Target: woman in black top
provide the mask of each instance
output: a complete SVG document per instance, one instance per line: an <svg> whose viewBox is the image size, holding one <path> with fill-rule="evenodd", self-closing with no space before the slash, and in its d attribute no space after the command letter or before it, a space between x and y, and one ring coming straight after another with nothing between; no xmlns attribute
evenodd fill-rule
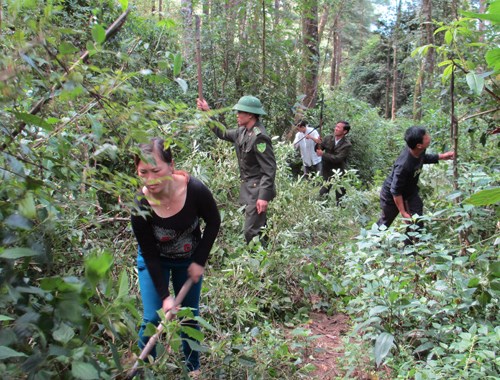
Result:
<svg viewBox="0 0 500 380"><path fill-rule="evenodd" d="M160 320L156 311L161 308L166 312L174 306L174 300L169 291L169 282L171 277L174 291L176 295L188 277L192 278L194 284L182 302L182 306L192 308L195 316L199 315L198 309L204 268L220 226L220 215L215 201L209 189L197 179L191 177L185 172L175 170L170 148L165 149L163 140L156 138L141 146L141 157L135 156L135 162L138 174L144 180L144 186L136 198L137 210L132 217L132 227L139 245L138 264L139 281L144 310L143 320L139 333L139 345L142 350L149 338L144 335L144 329L148 323L158 324ZM196 371L200 367L199 352L192 350L186 341L187 337L184 333L182 342L188 371ZM196 321L187 321L185 324L198 329ZM200 217L205 223L204 232L200 228Z"/></svg>

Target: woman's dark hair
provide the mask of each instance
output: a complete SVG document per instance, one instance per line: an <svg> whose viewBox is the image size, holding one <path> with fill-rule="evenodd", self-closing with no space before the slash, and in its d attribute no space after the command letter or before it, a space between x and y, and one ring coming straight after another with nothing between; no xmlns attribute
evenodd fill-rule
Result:
<svg viewBox="0 0 500 380"><path fill-rule="evenodd" d="M149 143L141 144L139 146L141 153L140 155L135 154L134 159L135 166L137 166L144 156L151 156L155 153L159 153L159 157L168 164L172 164L172 153L170 147L165 148L165 143L163 139L159 138L152 138Z"/></svg>
<svg viewBox="0 0 500 380"><path fill-rule="evenodd" d="M426 133L426 132L425 128L417 126L412 126L406 130L404 138L407 144L407 145L410 149L414 149L415 148L417 144L422 144L423 142L423 138Z"/></svg>

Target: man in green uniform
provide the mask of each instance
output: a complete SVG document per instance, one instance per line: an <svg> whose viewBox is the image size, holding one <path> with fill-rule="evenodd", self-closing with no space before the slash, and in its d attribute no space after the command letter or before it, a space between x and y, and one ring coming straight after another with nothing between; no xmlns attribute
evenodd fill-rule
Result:
<svg viewBox="0 0 500 380"><path fill-rule="evenodd" d="M215 126L211 128L218 138L234 143L239 166L241 183L240 188L240 203L246 205L245 214L244 234L247 244L256 236L260 236L262 228L266 226L268 204L276 195L275 185L276 163L271 140L259 118L266 114L259 99L253 96L243 96L233 108L237 113L238 128L222 130ZM197 99L197 105L200 110L206 111L210 110L207 102L203 99Z"/></svg>

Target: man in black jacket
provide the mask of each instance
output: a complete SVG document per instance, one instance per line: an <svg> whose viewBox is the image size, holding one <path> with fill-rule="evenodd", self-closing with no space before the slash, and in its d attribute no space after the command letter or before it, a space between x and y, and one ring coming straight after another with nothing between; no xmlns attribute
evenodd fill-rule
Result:
<svg viewBox="0 0 500 380"><path fill-rule="evenodd" d="M423 165L436 163L440 160L448 160L454 158L454 152L452 151L440 154L426 154L426 150L430 144L431 138L424 128L415 126L407 129L405 133L405 139L407 146L401 153L397 159L390 174L386 179L383 184L380 195L381 215L377 223L379 226L384 225L388 228L399 213L403 218L410 219L414 214L423 215L423 202L419 195L418 181Z"/></svg>
<svg viewBox="0 0 500 380"><path fill-rule="evenodd" d="M350 130L350 124L346 121L339 121L336 125L333 135L328 135L321 141L319 141L316 151L317 155L322 157L322 175L325 183L320 190L320 197L330 192L332 184L326 184L333 176L333 170L340 170L341 175L345 172L347 164L347 160L352 147L351 142L345 138ZM336 200L338 205L340 199L345 193L345 188L340 188L336 190Z"/></svg>

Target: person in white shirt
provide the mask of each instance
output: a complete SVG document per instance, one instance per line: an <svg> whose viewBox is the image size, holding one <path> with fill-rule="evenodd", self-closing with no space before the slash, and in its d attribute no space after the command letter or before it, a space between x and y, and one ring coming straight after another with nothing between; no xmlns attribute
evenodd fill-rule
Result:
<svg viewBox="0 0 500 380"><path fill-rule="evenodd" d="M306 120L301 120L297 125L298 132L296 134L293 142L294 148L299 150L300 152L303 164L303 171L305 176L314 175L316 172L321 173L321 164L322 158L316 154L315 147L320 140L319 133L314 129L308 126Z"/></svg>

